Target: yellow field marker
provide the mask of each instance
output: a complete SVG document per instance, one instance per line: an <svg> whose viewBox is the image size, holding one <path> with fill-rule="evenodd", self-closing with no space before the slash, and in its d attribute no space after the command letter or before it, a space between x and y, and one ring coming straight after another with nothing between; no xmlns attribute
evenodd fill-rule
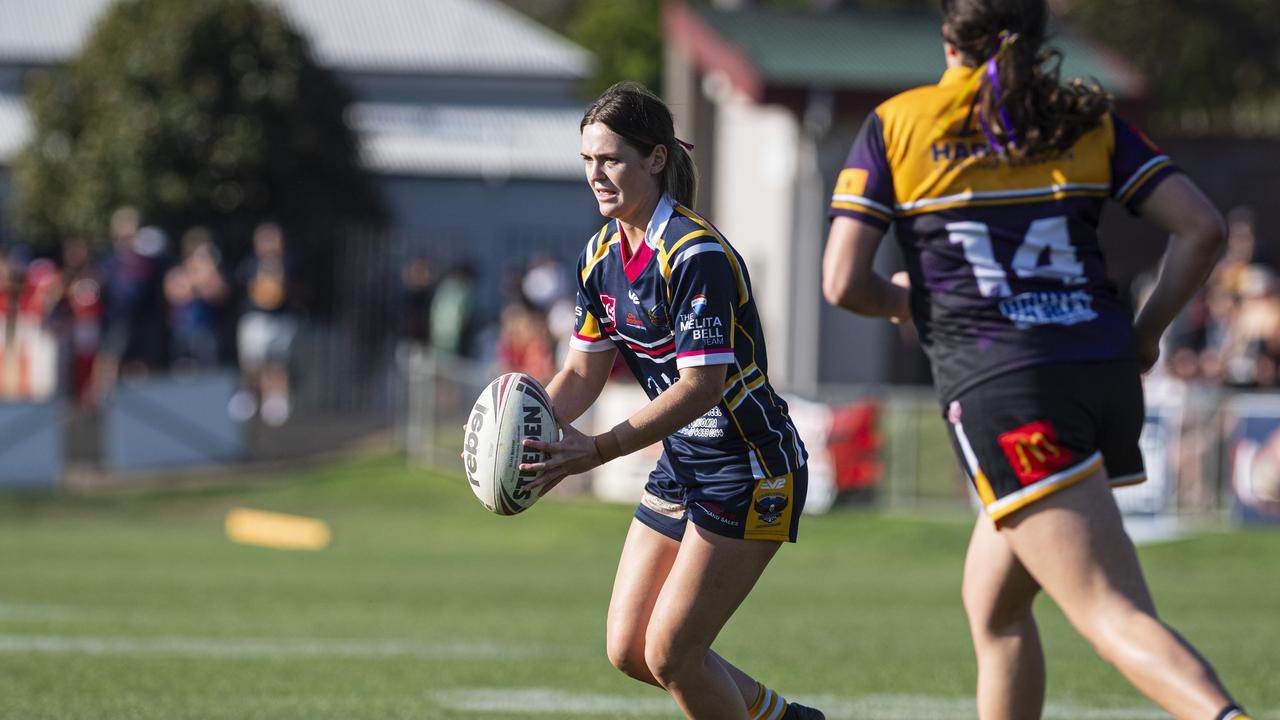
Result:
<svg viewBox="0 0 1280 720"><path fill-rule="evenodd" d="M319 550L328 546L331 539L330 527L322 520L294 515L241 508L235 508L225 518L225 531L228 538L237 543L279 549L302 550Z"/></svg>

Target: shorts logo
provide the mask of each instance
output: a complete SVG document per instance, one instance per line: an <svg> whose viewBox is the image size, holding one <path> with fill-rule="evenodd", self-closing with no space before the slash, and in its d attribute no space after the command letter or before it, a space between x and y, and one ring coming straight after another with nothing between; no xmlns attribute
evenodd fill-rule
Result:
<svg viewBox="0 0 1280 720"><path fill-rule="evenodd" d="M754 502L753 507L761 523L768 525L776 524L788 505L789 499L786 494L776 493L769 493L757 497Z"/></svg>
<svg viewBox="0 0 1280 720"><path fill-rule="evenodd" d="M610 324L616 324L616 297L611 295L601 293L599 296L600 301L605 310L608 320Z"/></svg>
<svg viewBox="0 0 1280 720"><path fill-rule="evenodd" d="M722 507L715 503L707 501L697 501L692 504L708 516L724 524L734 527L741 525L741 522L732 514L724 510Z"/></svg>
<svg viewBox="0 0 1280 720"><path fill-rule="evenodd" d="M999 435L998 440L1020 483L1025 486L1032 484L1069 465L1072 459L1071 453L1061 446L1056 431L1048 421L1036 421Z"/></svg>
<svg viewBox="0 0 1280 720"><path fill-rule="evenodd" d="M698 294L693 297L691 301L691 306L695 315L700 314L707 304L707 300L705 296L701 294Z"/></svg>

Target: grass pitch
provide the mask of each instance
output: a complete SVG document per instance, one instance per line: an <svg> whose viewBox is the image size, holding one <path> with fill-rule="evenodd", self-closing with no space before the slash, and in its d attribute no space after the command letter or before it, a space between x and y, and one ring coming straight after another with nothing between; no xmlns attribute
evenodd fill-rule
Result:
<svg viewBox="0 0 1280 720"><path fill-rule="evenodd" d="M226 487L73 498L0 500L0 719L233 719L558 718L679 717L666 696L617 674L604 658L603 622L614 566L632 509L580 500L546 501L514 519L491 516L475 502L460 475L414 471L392 456L367 456L284 478L250 478ZM972 718L974 667L957 590L969 522L964 517L914 518L843 512L803 520L799 545L785 547L717 644L723 654L786 694L821 705L832 719L938 720ZM1280 532L1251 531L1206 535L1141 551L1162 614L1213 660L1233 691L1261 718L1280 705ZM1071 632L1051 602L1038 611L1049 656L1049 717L1066 720L1163 718ZM333 545L319 552L278 551L232 544L222 534L223 517L236 506L320 517L333 527Z"/></svg>

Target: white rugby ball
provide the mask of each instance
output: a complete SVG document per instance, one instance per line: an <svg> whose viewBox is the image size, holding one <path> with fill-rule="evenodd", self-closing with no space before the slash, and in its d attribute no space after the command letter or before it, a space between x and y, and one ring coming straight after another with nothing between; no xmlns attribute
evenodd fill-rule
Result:
<svg viewBox="0 0 1280 720"><path fill-rule="evenodd" d="M499 515L515 515L533 505L539 496L527 486L538 478L539 473L519 470L520 463L542 462L546 453L522 446L525 438L551 442L560 440L560 429L555 421L550 398L540 383L531 376L521 373L506 373L488 385L473 405L466 427L463 458L467 477L473 492L487 509Z"/></svg>

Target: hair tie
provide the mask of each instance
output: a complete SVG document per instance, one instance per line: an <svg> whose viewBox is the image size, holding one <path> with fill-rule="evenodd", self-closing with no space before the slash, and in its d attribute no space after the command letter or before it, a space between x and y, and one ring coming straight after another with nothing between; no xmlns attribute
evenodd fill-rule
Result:
<svg viewBox="0 0 1280 720"><path fill-rule="evenodd" d="M694 150L694 145L678 138L675 138L675 142L682 146L685 150L690 152Z"/></svg>
<svg viewBox="0 0 1280 720"><path fill-rule="evenodd" d="M999 34L999 45L995 53L985 62L985 72L992 89L992 106L998 109L999 118L1002 128L1015 148L1019 146L1017 136L1007 110L1001 103L1001 88L998 61L1010 45L1016 40L1017 36L1003 29ZM1001 147L996 138L985 115L980 114L980 121L992 152L1000 152Z"/></svg>

